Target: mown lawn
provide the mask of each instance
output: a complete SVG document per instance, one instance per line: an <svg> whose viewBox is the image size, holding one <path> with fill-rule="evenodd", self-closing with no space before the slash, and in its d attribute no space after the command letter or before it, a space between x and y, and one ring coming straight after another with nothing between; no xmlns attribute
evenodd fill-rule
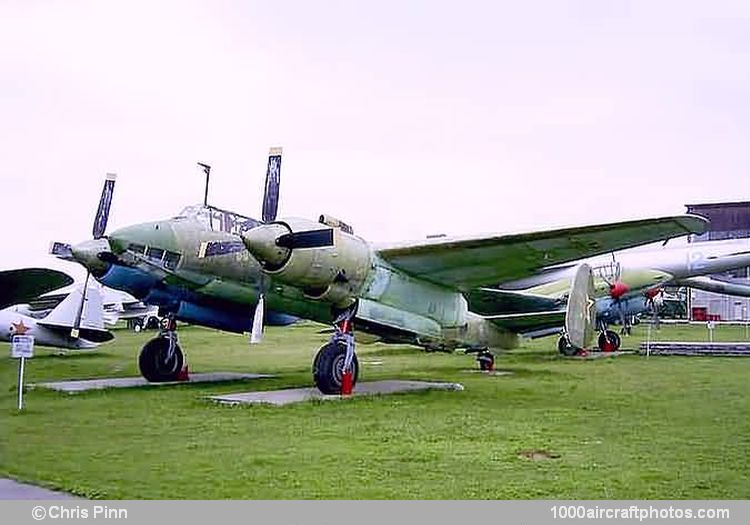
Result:
<svg viewBox="0 0 750 525"><path fill-rule="evenodd" d="M117 389L70 395L35 389L26 394L27 409L20 414L15 411L16 361L0 358L0 474L94 498L452 498L750 498L750 359L624 356L586 361L563 359L554 353L555 340L550 338L527 343L496 361L510 375L488 376L474 372L473 358L462 354L428 354L406 346L360 345L361 379L400 378L457 381L466 386L463 392L429 392L331 402L312 402L284 407L230 407L217 405L204 398L212 394L310 385L311 357L327 337L318 325L304 324L268 330L263 344L250 348L246 338L188 326L179 334L193 371L221 370L277 373L278 378L245 382ZM28 367L28 381L135 375L137 350L152 334L135 334L119 329L116 341L96 351L55 355L54 351L39 349ZM664 327L652 339L706 340L704 327ZM745 328L719 327L716 340L744 340ZM553 459L531 460L518 455L527 450L546 450ZM642 326L624 345L633 348L647 334Z"/></svg>

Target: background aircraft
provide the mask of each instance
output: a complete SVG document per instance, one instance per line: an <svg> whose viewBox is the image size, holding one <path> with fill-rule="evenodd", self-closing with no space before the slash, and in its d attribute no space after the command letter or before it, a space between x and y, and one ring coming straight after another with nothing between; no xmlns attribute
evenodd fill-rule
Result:
<svg viewBox="0 0 750 525"><path fill-rule="evenodd" d="M127 321L128 327L138 331L145 329L157 329L159 325L158 307L147 305L125 292L109 288L97 283L102 296L103 312L103 319L106 326L114 326L120 321ZM15 311L36 319L43 318L71 293L70 289L62 289L54 292L47 293L25 303L13 306Z"/></svg>
<svg viewBox="0 0 750 525"><path fill-rule="evenodd" d="M28 269L2 273L0 280L10 288L4 288L2 305L7 307L0 311L0 340L9 342L14 335L34 335L36 345L60 348L83 349L93 348L104 342L111 340L113 336L104 326L101 294L96 286L92 286L84 298L82 286L78 286L54 308L41 318L32 317L23 313L15 306L6 306L9 301L29 301L34 298L33 293L40 290L47 291L54 287L64 286L74 281L68 276L55 270L39 269ZM76 326L78 331L74 334L70 333ZM16 293L21 289L24 293Z"/></svg>
<svg viewBox="0 0 750 525"><path fill-rule="evenodd" d="M621 322L626 329L634 315L657 311L665 285L686 286L742 296L750 296L750 287L718 281L705 276L732 269L750 266L750 241L746 239L711 241L683 246L662 246L652 249L623 251L584 260L592 267L596 300L597 324L600 330L598 345L600 349L617 350L621 343L620 335L606 328L610 323ZM535 311L542 311L563 307L567 299L569 283L576 268L572 263L545 268L539 275L504 284L496 293L495 307L507 298L507 313L512 315L517 308ZM558 326L539 327L523 335L537 337L559 333L562 327ZM561 337L558 347L562 352L572 351Z"/></svg>

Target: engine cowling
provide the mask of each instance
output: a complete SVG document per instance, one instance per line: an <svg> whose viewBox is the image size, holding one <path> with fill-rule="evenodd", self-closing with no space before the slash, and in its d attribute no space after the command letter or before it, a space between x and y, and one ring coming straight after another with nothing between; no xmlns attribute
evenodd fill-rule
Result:
<svg viewBox="0 0 750 525"><path fill-rule="evenodd" d="M250 229L242 235L245 246L261 264L265 272L290 285L302 289L307 297L329 302L342 309L352 304L363 287L370 269L372 254L369 246L364 240L338 228L334 228L305 219L287 219Z"/></svg>

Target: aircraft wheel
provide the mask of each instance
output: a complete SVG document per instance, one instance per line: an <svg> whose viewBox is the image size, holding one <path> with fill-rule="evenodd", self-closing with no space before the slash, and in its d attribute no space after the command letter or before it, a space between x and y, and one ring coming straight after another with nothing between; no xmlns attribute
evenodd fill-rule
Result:
<svg viewBox="0 0 750 525"><path fill-rule="evenodd" d="M606 330L606 332L600 334L598 338L598 347L601 351L606 352L610 352L619 350L621 343L621 337L615 332L610 330Z"/></svg>
<svg viewBox="0 0 750 525"><path fill-rule="evenodd" d="M486 351L478 353L477 360L481 371L490 371L494 369L494 362L495 364L494 356L490 351Z"/></svg>
<svg viewBox="0 0 750 525"><path fill-rule="evenodd" d="M171 358L167 359L167 355L169 347L169 339L164 337L157 337L147 342L143 347L139 356L139 368L141 373L144 378L151 382L161 382L176 381L180 372L183 368L184 356L179 344L175 344L175 348Z"/></svg>
<svg viewBox="0 0 750 525"><path fill-rule="evenodd" d="M313 375L316 386L323 394L339 394L341 390L343 370L346 354L346 345L342 342L329 342L319 350L314 360L313 367ZM352 362L352 386L355 386L358 376L358 360L355 352Z"/></svg>
<svg viewBox="0 0 750 525"><path fill-rule="evenodd" d="M563 355L568 356L572 356L577 353L577 349L572 345L571 345L566 336L561 336L558 340L557 347L558 345L558 351Z"/></svg>

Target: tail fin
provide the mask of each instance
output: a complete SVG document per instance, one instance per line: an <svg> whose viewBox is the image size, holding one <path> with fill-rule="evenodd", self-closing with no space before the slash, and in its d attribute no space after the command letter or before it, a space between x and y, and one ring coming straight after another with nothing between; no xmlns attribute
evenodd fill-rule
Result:
<svg viewBox="0 0 750 525"><path fill-rule="evenodd" d="M577 269L572 283L569 295L565 318L565 329L570 345L577 349L583 349L589 346L593 339L596 315L593 275L591 268L588 264L581 264Z"/></svg>
<svg viewBox="0 0 750 525"><path fill-rule="evenodd" d="M104 313L101 289L97 284L90 284L84 300L83 293L83 286L78 286L43 319L37 323L51 329L58 329L70 331L75 325L81 301L84 301L80 324L80 338L99 343L111 340L114 336L104 327Z"/></svg>

